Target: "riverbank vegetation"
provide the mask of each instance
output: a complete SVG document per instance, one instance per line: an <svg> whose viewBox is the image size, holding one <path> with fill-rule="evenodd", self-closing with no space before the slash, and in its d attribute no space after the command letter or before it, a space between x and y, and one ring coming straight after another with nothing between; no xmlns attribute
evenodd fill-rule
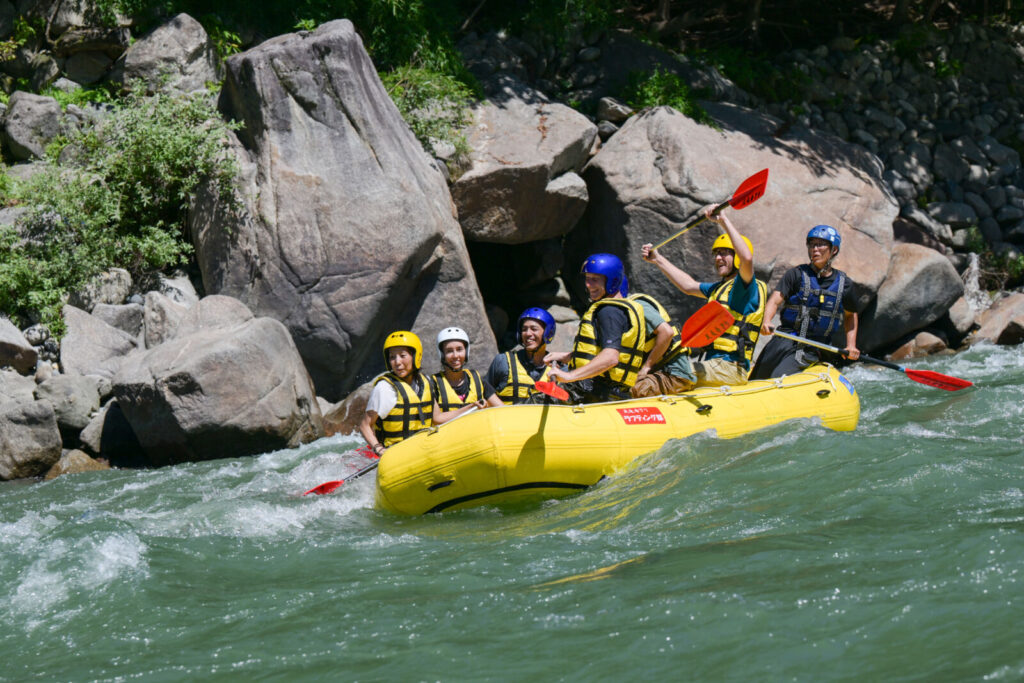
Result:
<svg viewBox="0 0 1024 683"><path fill-rule="evenodd" d="M565 47L572 35L622 29L660 48L713 65L738 85L767 101L797 101L809 75L781 71L772 66L772 53L794 47L821 45L837 38L868 42L882 35L900 36L900 48L913 58L926 31L951 28L960 22L1021 22L1024 10L1017 2L908 0L820 3L792 0L722 0L715 2L652 0L528 0L502 3L491 0L301 0L291 3L265 3L256 14L248 0L226 0L215 5L199 0L93 0L95 24L113 25L119 16L133 18L135 36L180 11L199 18L222 59L280 33L313 29L323 21L343 17L353 20L393 100L420 141L429 149L448 148L455 168L468 149L460 131L467 124L468 105L482 93L456 47L470 33L500 32L524 37L541 36L552 45ZM22 321L42 321L59 331L61 302L91 277L116 265L139 275L187 263L191 247L184 227L190 196L199 183L209 178L228 197L235 166L222 151L226 130L209 97L154 95L98 87L75 90L46 89L63 107L101 102L109 111L61 137L48 148L43 170L24 181L0 175L0 203L27 210L19 228L0 229L0 310ZM684 83L675 75L658 70L633 79L620 97L638 108L668 103L700 121L702 112ZM49 49L52 16L16 16L11 34L0 40L0 61L13 59L20 48ZM993 282L1018 282L1021 277L1021 263L987 258ZM26 78L9 78L4 89L29 89ZM955 75L955 61L931 65Z"/></svg>

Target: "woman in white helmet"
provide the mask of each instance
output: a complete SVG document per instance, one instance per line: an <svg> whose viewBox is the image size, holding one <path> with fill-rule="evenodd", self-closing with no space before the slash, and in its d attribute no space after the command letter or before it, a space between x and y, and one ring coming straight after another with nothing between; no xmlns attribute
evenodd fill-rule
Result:
<svg viewBox="0 0 1024 683"><path fill-rule="evenodd" d="M435 425L442 424L475 407L480 408L503 405L492 386L483 379L477 371L466 368L470 343L468 335L463 329L456 327L448 327L440 331L437 337L437 346L443 370L430 377L431 390L434 400L432 420Z"/></svg>

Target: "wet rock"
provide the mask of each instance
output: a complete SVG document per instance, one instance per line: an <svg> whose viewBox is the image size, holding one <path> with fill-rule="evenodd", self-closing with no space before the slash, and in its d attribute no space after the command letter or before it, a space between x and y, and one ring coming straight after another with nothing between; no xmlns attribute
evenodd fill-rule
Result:
<svg viewBox="0 0 1024 683"><path fill-rule="evenodd" d="M987 341L1002 345L1015 345L1024 341L1024 294L1015 292L997 301L986 311L978 316L979 329L974 332L971 338L972 343Z"/></svg>
<svg viewBox="0 0 1024 683"><path fill-rule="evenodd" d="M46 401L31 401L26 403L0 402L0 480L7 480L38 476L46 472L61 456L61 442L60 435L52 406Z"/></svg>
<svg viewBox="0 0 1024 683"><path fill-rule="evenodd" d="M97 461L81 450L73 449L63 453L56 463L45 473L44 480L48 481L63 475L92 471L110 470L109 463Z"/></svg>
<svg viewBox="0 0 1024 683"><path fill-rule="evenodd" d="M370 381L360 386L341 402L331 408L329 412L325 413L323 418L324 430L326 436L337 434L347 435L352 434L358 434L358 426L365 414L366 407L374 382Z"/></svg>

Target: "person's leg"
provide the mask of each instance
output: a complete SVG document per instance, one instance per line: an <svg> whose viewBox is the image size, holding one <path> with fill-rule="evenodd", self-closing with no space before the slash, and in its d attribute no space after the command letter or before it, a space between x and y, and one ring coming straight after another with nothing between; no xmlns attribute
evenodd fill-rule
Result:
<svg viewBox="0 0 1024 683"><path fill-rule="evenodd" d="M665 395L673 395L682 393L693 387L693 381L660 371L656 371L648 374L638 380L630 392L633 398L638 398Z"/></svg>
<svg viewBox="0 0 1024 683"><path fill-rule="evenodd" d="M745 370L736 363L722 358L715 358L693 363L697 378L696 386L741 385L747 383L747 375Z"/></svg>

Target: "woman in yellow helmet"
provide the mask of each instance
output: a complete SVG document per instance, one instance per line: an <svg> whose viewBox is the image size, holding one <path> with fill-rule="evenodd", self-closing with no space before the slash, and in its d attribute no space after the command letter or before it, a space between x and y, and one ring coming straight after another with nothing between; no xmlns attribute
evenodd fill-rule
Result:
<svg viewBox="0 0 1024 683"><path fill-rule="evenodd" d="M377 377L366 407L366 411L359 427L360 432L374 452L379 455L388 447L403 440L432 425L433 400L429 386L419 371L422 359L422 344L414 333L407 331L398 331L390 334L383 345L384 358L389 371Z"/></svg>
<svg viewBox="0 0 1024 683"><path fill-rule="evenodd" d="M670 262L648 244L642 246L642 255L645 260L658 266L674 285L686 294L718 301L729 309L736 322L706 350L703 360L694 363L693 368L697 378L696 386L711 386L743 384L747 382L753 351L759 334L767 300L767 285L754 277L752 244L746 237L742 236L724 212L715 217L713 213L714 206L704 208L705 216L725 231L716 238L712 246L713 265L720 278L718 282L700 282Z"/></svg>

